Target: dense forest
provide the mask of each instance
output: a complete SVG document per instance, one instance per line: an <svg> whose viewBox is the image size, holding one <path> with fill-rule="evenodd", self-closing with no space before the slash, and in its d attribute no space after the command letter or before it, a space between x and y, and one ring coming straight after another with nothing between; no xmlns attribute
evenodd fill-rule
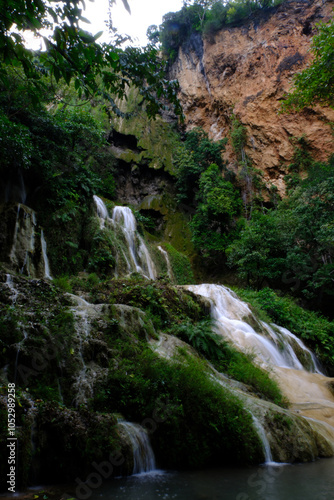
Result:
<svg viewBox="0 0 334 500"><path fill-rule="evenodd" d="M118 414L136 423L155 412L158 399L163 407L157 430L151 438L160 463L169 468L203 467L215 462L260 463L263 453L249 413L231 389L222 390L207 373L211 368L244 387L245 392L280 410L267 410L267 425L283 425L288 402L275 378L255 361L252 352L242 352L216 333L208 301L192 293L186 286L204 281L227 285L252 307L247 321L258 334L264 331L263 323L280 325L296 334L318 357L326 375L334 375L334 321L332 305L334 290L334 156L323 162L315 161L306 136L290 138L295 151L285 179L286 193L281 200L274 185L267 186L245 151L248 132L238 117L232 114L229 135L215 142L200 126L185 130L177 82L168 80L168 67L177 57L179 48L194 32L208 38L226 26L234 27L254 15L269 16L283 0L238 0L227 2L200 0L185 2L181 12L166 14L161 26L148 28L149 44L143 49L98 43L98 37L79 28L84 13L79 0L54 4L38 0L1 3L0 14L0 196L1 286L0 347L2 395L5 399L8 381L17 382L17 417L21 431L20 460L26 463L19 484L24 485L43 479L51 482L70 481L83 471L88 473L91 460L103 460L103 448L119 449L124 435L116 431ZM320 25L312 43L313 63L294 78L294 86L282 105L282 114L318 104L333 105L334 21ZM136 242L153 257L152 277L140 262L130 271L127 236L108 217L118 206L127 207L138 231ZM27 206L24 217L36 221L25 261L12 263L21 205ZM44 233L52 276L33 274L26 260L37 259L32 244ZM160 338L175 337L180 349L173 362L151 350L150 344ZM33 51L25 46L23 38L25 29L37 33L45 26L52 30L49 39L44 35L45 50ZM74 306L73 295L87 301L89 331L84 339L77 330L80 302ZM134 201L127 202L126 187L131 177L139 191L151 183L146 195L136 204L137 188L131 194ZM223 157L228 140L232 147L240 172L230 169ZM40 439L36 438L37 448L31 448L31 431L36 413ZM30 364L37 350L46 362L42 369ZM6 406L1 404L1 430L6 434ZM49 358L44 353L48 343L56 353ZM128 461L120 470L124 475L132 472ZM78 390L80 381L90 387ZM81 378L75 378L81 362ZM291 434L296 430L289 420Z"/></svg>

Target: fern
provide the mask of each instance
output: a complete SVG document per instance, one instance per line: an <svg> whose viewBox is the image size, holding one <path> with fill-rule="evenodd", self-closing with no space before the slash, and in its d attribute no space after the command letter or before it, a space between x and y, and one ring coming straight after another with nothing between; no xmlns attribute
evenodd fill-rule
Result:
<svg viewBox="0 0 334 500"><path fill-rule="evenodd" d="M211 360L220 360L225 358L224 352L226 343L221 336L212 331L213 323L211 319L206 319L193 324L189 322L178 325L173 329L173 334L188 343L202 355Z"/></svg>

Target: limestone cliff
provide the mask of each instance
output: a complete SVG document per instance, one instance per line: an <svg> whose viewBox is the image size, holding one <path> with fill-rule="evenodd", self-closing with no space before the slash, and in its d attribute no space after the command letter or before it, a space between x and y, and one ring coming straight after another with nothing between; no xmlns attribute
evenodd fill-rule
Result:
<svg viewBox="0 0 334 500"><path fill-rule="evenodd" d="M224 28L213 37L202 40L198 34L192 36L179 50L178 57L171 69L171 76L178 79L180 84L180 99L182 103L188 130L196 126L202 126L214 140L229 136L232 111L247 129L248 140L246 152L255 167L263 171L266 185L274 184L282 196L285 190L284 175L293 153L291 137L300 137L304 134L310 143L312 156L318 160L325 160L334 150L334 145L330 122L334 121L334 109L316 107L297 114L279 114L280 106L284 95L291 87L292 76L306 66L311 59L310 43L318 22L327 22L332 16L333 3L319 0L287 2L264 13L255 14L238 26ZM237 169L235 157L229 140L225 156L230 168Z"/></svg>

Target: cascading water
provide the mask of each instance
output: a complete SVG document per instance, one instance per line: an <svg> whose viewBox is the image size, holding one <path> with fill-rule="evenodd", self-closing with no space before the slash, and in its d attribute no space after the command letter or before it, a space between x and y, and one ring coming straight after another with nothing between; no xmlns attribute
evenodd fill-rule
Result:
<svg viewBox="0 0 334 500"><path fill-rule="evenodd" d="M144 428L139 425L124 421L119 421L118 425L123 431L127 440L132 447L133 459L133 467L132 474L138 474L152 471L156 469L155 459L153 451L150 444L148 436Z"/></svg>
<svg viewBox="0 0 334 500"><path fill-rule="evenodd" d="M75 331L77 340L76 343L77 348L73 354L77 359L78 367L72 386L74 395L73 402L75 406L86 405L88 400L93 397L95 382L101 377L103 377L107 369L101 367L95 363L85 361L85 349L89 344L91 338L92 322L101 317L102 309L108 307L103 304L91 304L81 297L71 294L67 294L70 299L76 304L71 308L75 318Z"/></svg>
<svg viewBox="0 0 334 500"><path fill-rule="evenodd" d="M6 284L8 287L11 293L11 298L12 304L13 306L16 302L18 294L18 290L15 288L13 279L11 275L10 274L6 274Z"/></svg>
<svg viewBox="0 0 334 500"><path fill-rule="evenodd" d="M52 279L52 277L50 273L50 269L49 262L47 254L47 245L44 236L44 232L42 228L41 230L41 245L43 258L44 264L44 277L48 279Z"/></svg>
<svg viewBox="0 0 334 500"><path fill-rule="evenodd" d="M107 208L104 203L98 196L94 195L93 198L95 204L97 209L97 214L100 219L100 224L101 228L103 228L105 224L105 220L109 218L109 216Z"/></svg>
<svg viewBox="0 0 334 500"><path fill-rule="evenodd" d="M211 315L216 320L215 327L219 333L230 340L242 350L251 351L256 357L259 363L263 365L271 365L279 367L291 368L299 370L304 370L303 365L299 359L291 344L291 339L295 342L303 352L303 361L305 356L312 360L311 353L301 341L286 329L257 320L249 308L247 304L240 300L232 291L225 287L220 285L203 284L186 286L187 289L205 297L209 299L211 303ZM312 368L315 372L318 369L312 364Z"/></svg>
<svg viewBox="0 0 334 500"><path fill-rule="evenodd" d="M167 268L167 273L168 277L172 280L174 279L172 268L169 257L168 252L165 250L160 246L157 247L162 254L166 262Z"/></svg>
<svg viewBox="0 0 334 500"><path fill-rule="evenodd" d="M137 231L137 227L136 220L130 208L121 206L114 207L111 218L109 215L107 208L104 203L96 194L93 198L96 206L98 216L100 220L100 225L101 229L105 228L114 229L119 229L125 240L128 256L123 250L122 255L127 265L129 273L136 272L150 279L156 279L156 270L152 259L143 239ZM117 268L115 274L119 274Z"/></svg>
<svg viewBox="0 0 334 500"><path fill-rule="evenodd" d="M41 277L52 279L50 269L47 253L47 249L43 229L38 226L36 218L36 213L28 207L18 202L12 245L8 257L11 266L16 272L36 278ZM40 241L36 238L39 228L41 232Z"/></svg>
<svg viewBox="0 0 334 500"><path fill-rule="evenodd" d="M254 423L254 427L255 427L260 438L262 443L265 460L265 464L268 465L274 464L270 446L269 442L263 427L258 419L252 414L252 418Z"/></svg>
<svg viewBox="0 0 334 500"><path fill-rule="evenodd" d="M151 279L156 279L156 274L155 267L148 250L142 238L137 231L135 218L132 212L128 207L117 206L113 208L112 219L121 229L124 235L128 245L128 248L133 269L137 272Z"/></svg>
<svg viewBox="0 0 334 500"><path fill-rule="evenodd" d="M90 304L80 297L74 295L70 295L71 297L77 304L72 310L76 320L75 325L75 329L78 341L78 355L81 366L76 376L75 381L72 387L75 394L74 401L75 406L78 406L86 404L88 399L93 396L93 380L94 378L92 373L89 374L89 371L83 356L83 345L89 336L90 332L90 324L88 318L88 308Z"/></svg>
<svg viewBox="0 0 334 500"><path fill-rule="evenodd" d="M195 294L208 298L211 304L211 314L215 321L215 330L235 345L241 350L252 353L255 357L256 362L273 373L283 392L290 402L290 409L300 416L306 418L313 428L319 433L330 443L334 451L334 404L332 395L328 385L329 379L322 374L314 354L293 334L286 329L273 324L269 325L256 319L245 302L241 301L232 291L225 287L218 285L203 284L184 286ZM263 434L264 430L260 429L253 417L254 423L263 444L266 457L266 461L271 461Z"/></svg>

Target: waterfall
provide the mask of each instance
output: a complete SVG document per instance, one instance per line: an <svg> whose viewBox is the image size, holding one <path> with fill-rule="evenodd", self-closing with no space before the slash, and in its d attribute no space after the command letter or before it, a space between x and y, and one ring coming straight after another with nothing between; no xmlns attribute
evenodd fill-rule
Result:
<svg viewBox="0 0 334 500"><path fill-rule="evenodd" d="M11 293L12 306L13 305L15 305L17 298L19 291L15 288L13 279L11 275L10 274L6 274L6 284L8 287Z"/></svg>
<svg viewBox="0 0 334 500"><path fill-rule="evenodd" d="M25 250L25 255L23 264L20 270L21 274L27 273L25 274L34 276L34 269L32 261L32 257L34 253L35 249L35 234L36 220L36 216L35 212L31 210L31 216L29 222L29 217L25 216L24 220L28 222L25 224L27 233L27 246Z"/></svg>
<svg viewBox="0 0 334 500"><path fill-rule="evenodd" d="M93 361L86 362L85 350L89 348L89 344L92 338L92 324L100 318L103 311L108 307L104 304L91 304L81 297L69 293L65 294L75 303L71 309L75 319L75 328L76 338L73 343L72 352L77 368L72 385L73 399L73 403L76 407L87 404L88 400L94 396L94 385L97 381L105 376L108 370L107 368L103 368Z"/></svg>
<svg viewBox="0 0 334 500"><path fill-rule="evenodd" d="M165 250L160 246L157 247L162 254L163 255L166 262L167 268L167 274L170 279L173 280L173 273L172 268L169 257L168 252Z"/></svg>
<svg viewBox="0 0 334 500"><path fill-rule="evenodd" d="M118 425L123 431L128 441L132 448L133 458L133 467L132 474L138 474L152 471L156 469L155 459L153 451L150 444L148 436L144 428L137 424L123 421L119 421Z"/></svg>
<svg viewBox="0 0 334 500"><path fill-rule="evenodd" d="M74 398L73 400L76 407L86 404L88 399L93 396L93 379L92 375L89 371L84 358L83 351L83 346L90 333L90 324L88 318L88 308L90 304L80 297L70 294L69 295L77 304L72 310L76 319L75 323L75 327L78 343L78 356L81 367L78 371L74 382L72 386L74 394Z"/></svg>
<svg viewBox="0 0 334 500"><path fill-rule="evenodd" d="M208 298L211 304L211 314L215 321L215 330L242 351L251 352L255 357L255 361L265 369L270 371L278 383L283 393L289 402L289 409L307 420L317 434L322 434L334 451L334 401L329 385L330 379L321 373L318 362L312 352L305 346L301 340L288 330L274 324L269 325L257 319L252 313L247 304L239 299L234 292L223 286L217 285L203 284L201 285L188 285L184 287L195 294ZM266 440L264 429L252 418L263 444L267 462L270 462L269 444Z"/></svg>
<svg viewBox="0 0 334 500"><path fill-rule="evenodd" d="M107 208L102 200L98 196L94 195L93 199L96 206L97 214L100 220L100 229L111 229L120 231L125 241L128 253L128 256L121 250L124 259L127 265L129 273L133 272L137 272L147 278L152 279L156 279L156 270L152 259L143 239L137 231L137 227L136 220L130 208L121 206L114 207L111 218L109 215ZM118 274L117 267L114 275ZM116 263L120 257L116 256Z"/></svg>
<svg viewBox="0 0 334 500"><path fill-rule="evenodd" d="M266 434L262 425L258 419L252 414L252 418L259 437L262 443L265 460L265 465L270 465L274 463L269 442Z"/></svg>
<svg viewBox="0 0 334 500"><path fill-rule="evenodd" d="M100 227L103 228L105 224L105 220L109 217L107 208L104 203L98 196L94 195L93 198L95 204L97 209L97 214L100 219Z"/></svg>
<svg viewBox="0 0 334 500"><path fill-rule="evenodd" d="M148 250L142 238L138 233L136 229L136 221L132 211L127 207L117 206L113 208L112 219L116 225L118 225L126 239L128 248L134 271L135 271L151 279L156 279L156 274L155 267Z"/></svg>
<svg viewBox="0 0 334 500"><path fill-rule="evenodd" d="M19 203L17 208L17 212L14 230L13 242L12 247L10 253L10 260L13 262L16 256L16 249L18 241L17 237L20 223L19 222L19 218L21 206L21 204Z"/></svg>
<svg viewBox="0 0 334 500"><path fill-rule="evenodd" d="M291 344L291 340L294 340L301 350L311 358L310 352L302 342L289 331L275 325L269 325L264 322L257 320L246 303L240 300L232 291L225 287L220 285L203 284L201 285L190 285L185 288L209 299L211 303L211 315L216 321L216 329L221 335L230 340L241 350L254 352L257 360L263 365L269 365L300 370L305 370L303 366Z"/></svg>
<svg viewBox="0 0 334 500"><path fill-rule="evenodd" d="M52 280L47 253L47 248L42 227L41 229L40 243L36 237L39 227L36 218L36 212L23 204L18 203L12 245L8 258L12 266L17 272L33 277L44 277Z"/></svg>
<svg viewBox="0 0 334 500"><path fill-rule="evenodd" d="M44 235L43 229L41 229L41 245L43 258L44 264L44 277L52 280L52 275L51 277L49 263L47 253L47 245L45 240Z"/></svg>

